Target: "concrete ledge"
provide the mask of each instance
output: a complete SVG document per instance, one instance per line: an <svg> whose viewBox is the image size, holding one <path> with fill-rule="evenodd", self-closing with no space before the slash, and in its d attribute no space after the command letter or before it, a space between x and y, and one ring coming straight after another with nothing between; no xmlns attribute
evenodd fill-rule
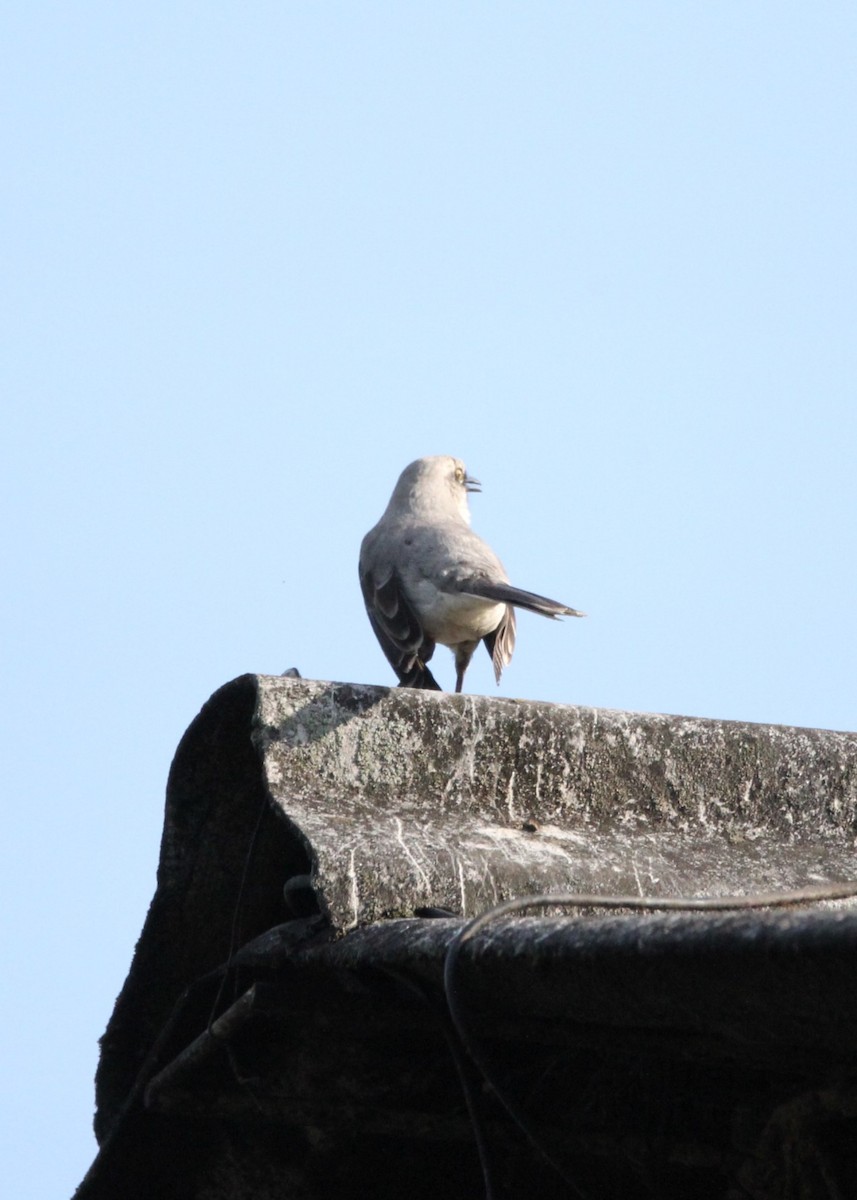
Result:
<svg viewBox="0 0 857 1200"><path fill-rule="evenodd" d="M157 890L103 1044L97 1080L99 1154L80 1190L81 1200L176 1194L197 1197L249 1194L261 1171L276 1196L399 1196L404 1178L414 1195L474 1195L479 1185L458 1147L472 1133L451 1058L441 981L448 944L464 918L510 897L563 890L657 896L747 894L857 878L857 735L271 677L243 676L215 692L183 736L170 771ZM848 1004L857 912L850 910L520 919L500 923L468 945L457 980L495 1059L509 1068L509 1085L531 1099L548 1079L542 1122L550 1138L597 1182L592 1194L625 1195L647 1154L663 1166L662 1197L694 1194L716 1165L721 1195L749 1161L773 1176L798 1153L814 1165L832 1127L844 1147L853 1145L854 1020ZM492 1115L511 1195L544 1197L566 1194L495 1105ZM564 1062L567 1110L556 1129L558 1065ZM821 1192L785 1188L752 1194L817 1200ZM421 908L451 910L454 920L414 920ZM794 1088L808 1115L794 1132ZM850 1149L829 1170L853 1171ZM686 1187L690 1162L704 1167Z"/></svg>
<svg viewBox="0 0 857 1200"><path fill-rule="evenodd" d="M126 1104L145 1062L183 991L222 966L241 945L296 915L295 897L320 911L338 935L382 918L411 917L420 906L439 906L465 917L508 897L558 890L665 895L734 894L857 877L857 735L273 677L243 676L215 692L183 737L170 772L157 888L130 972L105 1035L97 1080L99 1137L105 1137Z"/></svg>
<svg viewBox="0 0 857 1200"><path fill-rule="evenodd" d="M271 799L305 837L320 895L336 926L345 929L382 917L410 915L416 905L443 905L466 916L510 896L561 889L663 895L731 894L857 876L857 735L444 694L260 677L253 735Z"/></svg>

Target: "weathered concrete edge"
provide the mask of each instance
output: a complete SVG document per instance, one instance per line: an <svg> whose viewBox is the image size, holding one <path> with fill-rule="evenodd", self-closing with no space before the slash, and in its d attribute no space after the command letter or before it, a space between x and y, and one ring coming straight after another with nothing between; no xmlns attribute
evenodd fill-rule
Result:
<svg viewBox="0 0 857 1200"><path fill-rule="evenodd" d="M224 962L231 950L289 917L283 901L283 879L315 866L317 884L338 930L387 916L410 915L417 896L468 914L510 894L537 891L552 880L585 883L600 871L602 885L623 886L615 867L626 853L680 853L701 846L708 821L711 869L743 871L742 846L762 864L771 850L820 845L845 869L853 864L857 734L565 707L541 703L245 675L214 692L181 739L170 773L157 891L103 1044L98 1086L100 1139L133 1107L137 1077L183 989ZM733 790L714 795L703 770L707 746ZM416 868L413 858L435 845L436 874ZM369 850L361 863L353 839L366 831ZM462 845L449 847L447 818L454 819ZM521 828L530 815L542 823L538 834ZM669 877L657 886L674 892L683 880ZM496 864L505 860L512 868L504 879Z"/></svg>
<svg viewBox="0 0 857 1200"><path fill-rule="evenodd" d="M408 915L415 904L442 904L468 914L509 896L559 888L661 894L722 894L857 876L857 735L809 730L323 682L260 677L254 735L273 800L301 830L315 850L317 883L336 923L346 928L382 917Z"/></svg>
<svg viewBox="0 0 857 1200"><path fill-rule="evenodd" d="M284 782L308 796L335 785L342 803L429 797L524 818L536 808L610 824L636 819L704 832L739 821L743 827L776 825L784 833L825 829L857 832L857 733L602 709L331 682L259 676L254 741L266 759L269 784Z"/></svg>

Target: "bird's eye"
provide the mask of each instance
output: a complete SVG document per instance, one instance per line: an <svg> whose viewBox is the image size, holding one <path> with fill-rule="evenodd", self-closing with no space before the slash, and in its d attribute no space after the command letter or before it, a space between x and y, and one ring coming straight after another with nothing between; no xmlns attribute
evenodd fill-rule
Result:
<svg viewBox="0 0 857 1200"><path fill-rule="evenodd" d="M462 467L458 466L455 470L454 476L457 483L463 483L465 478L465 472Z"/></svg>

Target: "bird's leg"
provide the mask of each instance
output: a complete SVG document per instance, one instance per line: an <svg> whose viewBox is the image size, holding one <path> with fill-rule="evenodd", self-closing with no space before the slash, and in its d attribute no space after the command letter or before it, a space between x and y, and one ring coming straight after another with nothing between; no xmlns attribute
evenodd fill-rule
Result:
<svg viewBox="0 0 857 1200"><path fill-rule="evenodd" d="M456 683L455 690L456 694L461 693L463 684L464 675L471 659L477 642L459 646L455 648Z"/></svg>

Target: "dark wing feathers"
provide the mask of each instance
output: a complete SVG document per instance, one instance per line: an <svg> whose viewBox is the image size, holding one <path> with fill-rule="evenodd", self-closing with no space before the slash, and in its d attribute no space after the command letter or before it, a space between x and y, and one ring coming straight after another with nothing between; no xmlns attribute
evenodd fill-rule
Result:
<svg viewBox="0 0 857 1200"><path fill-rule="evenodd" d="M507 605L504 616L496 629L483 637L483 641L491 657L495 675L495 680L499 684L503 668L508 665L511 660L515 645L516 637L516 619L514 609L511 605Z"/></svg>
<svg viewBox="0 0 857 1200"><path fill-rule="evenodd" d="M360 582L370 622L383 651L397 675L402 686L432 690L441 690L427 666L436 645L426 634L405 595L397 575L394 571L381 585L376 586L370 576L361 574Z"/></svg>

